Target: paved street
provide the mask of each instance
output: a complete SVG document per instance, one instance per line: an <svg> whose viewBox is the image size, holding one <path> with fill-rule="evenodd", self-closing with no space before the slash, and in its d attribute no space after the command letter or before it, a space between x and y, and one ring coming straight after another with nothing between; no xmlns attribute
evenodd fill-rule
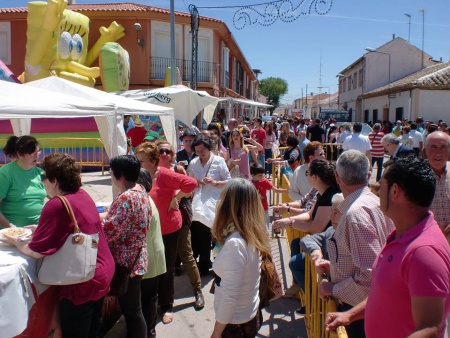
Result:
<svg viewBox="0 0 450 338"><path fill-rule="evenodd" d="M159 321L156 329L159 337L172 337L181 336L185 338L210 337L214 324L214 296L209 291L213 276L202 276L203 288L206 304L204 310L196 311L193 307L193 294L186 272L175 278L175 314L174 321L168 325L164 325ZM305 325L302 316L295 314L295 310L300 307L300 302L290 299L280 299L275 301L263 311L264 323L257 337L291 337L296 338L307 337ZM102 176L100 172L83 173L83 187L96 202L107 202L112 200L112 192L109 175ZM281 273L286 287L291 285L291 277L287 263L289 259L285 238L271 240L272 251ZM105 338L120 338L125 337L125 326L123 316L113 329L107 334Z"/></svg>

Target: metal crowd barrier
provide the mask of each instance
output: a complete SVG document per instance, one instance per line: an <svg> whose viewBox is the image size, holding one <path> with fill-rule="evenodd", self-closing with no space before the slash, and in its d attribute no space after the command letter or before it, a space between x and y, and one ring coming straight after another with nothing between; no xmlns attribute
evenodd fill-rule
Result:
<svg viewBox="0 0 450 338"><path fill-rule="evenodd" d="M39 159L40 162L44 157L53 153L67 153L76 159L79 164L83 166L96 166L101 167L102 175L104 174L104 170L107 165L106 160L107 157L103 143L101 139L95 138L39 138L38 140L41 152ZM0 165L4 165L10 161L2 152L0 155ZM6 143L7 139L0 139L1 148L3 148Z"/></svg>
<svg viewBox="0 0 450 338"><path fill-rule="evenodd" d="M309 253L305 255L305 290L302 290L298 296L306 310L306 313L304 317L308 335L308 337L339 338L348 338L345 327L339 326L336 333L326 331L324 324L327 313L336 311L336 303L334 299L330 298L323 300L319 297L318 291L318 287L323 278L316 273L314 263L310 261ZM274 165L272 170L273 184L279 187L289 189L290 183L286 175L281 175L281 165ZM279 236L286 238L287 243L289 250L291 241L296 238L302 238L309 234L298 230L290 228L282 230ZM273 197L273 205L291 201L287 193L279 194L274 192ZM288 217L288 214L282 214L281 217Z"/></svg>

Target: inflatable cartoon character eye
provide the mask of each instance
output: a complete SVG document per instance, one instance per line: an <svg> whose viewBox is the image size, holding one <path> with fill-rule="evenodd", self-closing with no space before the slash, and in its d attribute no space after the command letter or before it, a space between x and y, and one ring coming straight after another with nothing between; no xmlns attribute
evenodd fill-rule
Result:
<svg viewBox="0 0 450 338"><path fill-rule="evenodd" d="M73 48L72 48L70 56L71 60L77 61L81 57L83 50L83 44L82 37L78 34L74 34L74 35L72 38Z"/></svg>
<svg viewBox="0 0 450 338"><path fill-rule="evenodd" d="M65 31L61 33L58 43L58 49L60 56L62 60L68 59L71 55L73 47L73 44L72 37L69 32Z"/></svg>

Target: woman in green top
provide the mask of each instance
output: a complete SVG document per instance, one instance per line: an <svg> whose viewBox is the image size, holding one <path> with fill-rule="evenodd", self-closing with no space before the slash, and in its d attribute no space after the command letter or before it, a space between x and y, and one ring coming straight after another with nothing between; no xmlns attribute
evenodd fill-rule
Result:
<svg viewBox="0 0 450 338"><path fill-rule="evenodd" d="M22 137L11 136L8 140L3 150L6 156L10 157L12 161L0 168L0 228L4 228L16 226L21 227L29 225L37 224L44 204L44 199L46 195L45 189L41 179L42 169L36 167L37 161L41 152L37 140L31 136L20 136Z"/></svg>

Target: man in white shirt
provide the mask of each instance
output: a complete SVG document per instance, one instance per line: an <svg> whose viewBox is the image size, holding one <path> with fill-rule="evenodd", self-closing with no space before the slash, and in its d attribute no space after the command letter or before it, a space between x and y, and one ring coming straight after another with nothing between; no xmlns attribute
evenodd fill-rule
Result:
<svg viewBox="0 0 450 338"><path fill-rule="evenodd" d="M370 151L372 148L368 137L360 134L362 130L362 124L357 122L353 126L353 134L347 137L344 142L342 148L345 151L352 149L357 150L366 155L369 160L369 163L372 163L371 153Z"/></svg>
<svg viewBox="0 0 450 338"><path fill-rule="evenodd" d="M419 156L422 151L423 147L423 138L422 134L417 131L417 129L418 125L414 122L412 123L411 124L411 130L409 134L412 138L412 148L417 156Z"/></svg>

